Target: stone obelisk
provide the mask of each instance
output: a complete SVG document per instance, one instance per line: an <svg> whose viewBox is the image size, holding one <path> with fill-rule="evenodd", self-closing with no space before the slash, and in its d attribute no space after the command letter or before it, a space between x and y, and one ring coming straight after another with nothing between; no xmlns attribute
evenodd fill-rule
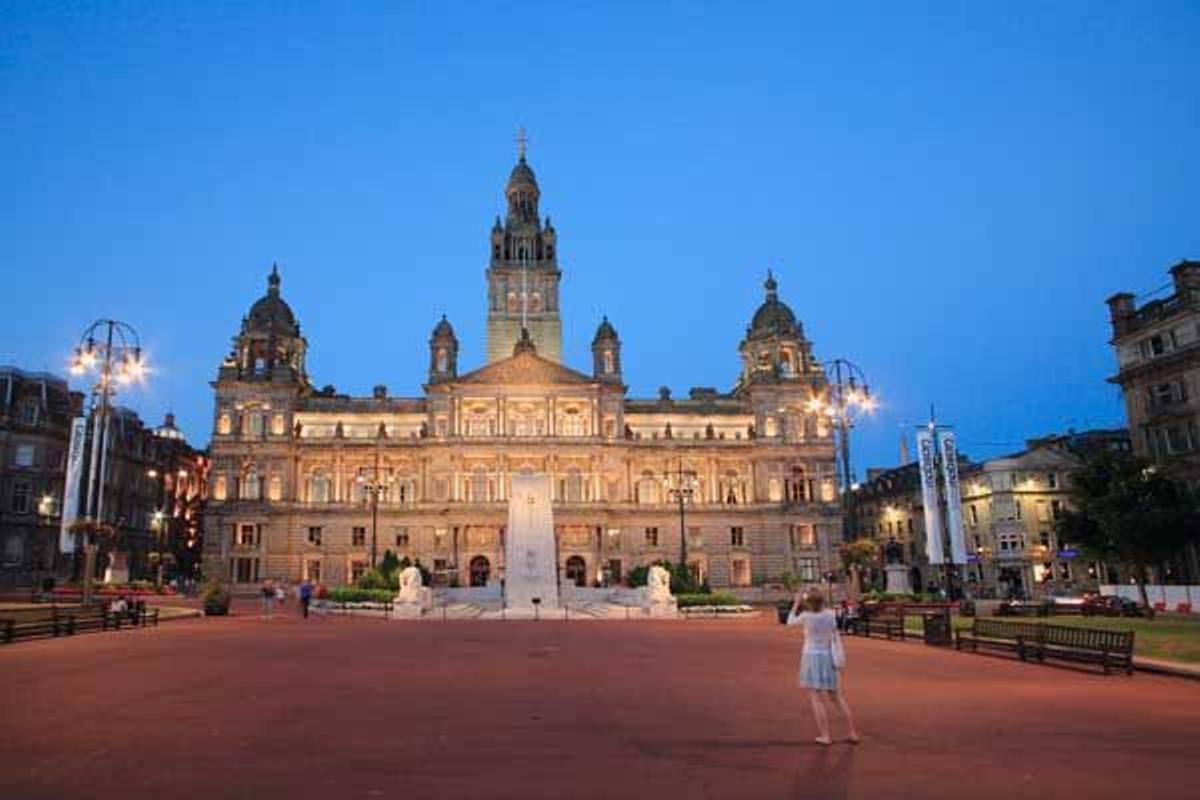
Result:
<svg viewBox="0 0 1200 800"><path fill-rule="evenodd" d="M505 607L516 611L532 613L536 604L542 611L559 608L556 548L551 501L551 479L543 474L528 475L516 474L511 477L512 487L510 495L505 547L505 582L504 597Z"/></svg>

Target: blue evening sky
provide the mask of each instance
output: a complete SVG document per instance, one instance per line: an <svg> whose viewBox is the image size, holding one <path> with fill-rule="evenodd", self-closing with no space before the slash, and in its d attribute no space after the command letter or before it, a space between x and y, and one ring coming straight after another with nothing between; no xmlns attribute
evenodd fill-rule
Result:
<svg viewBox="0 0 1200 800"><path fill-rule="evenodd" d="M1084 3L268 3L0 3L0 253L4 270L0 362L63 373L80 331L95 317L117 317L140 328L156 369L149 386L121 398L153 422L173 408L193 444L207 443L211 421L211 379L274 260L308 339L312 379L358 395L383 382L395 393L420 393L430 329L444 311L460 335L464 370L483 358L487 237L513 163L516 126L530 130L530 158L561 240L565 350L569 364L590 369L589 342L602 313L620 332L631 395L651 396L659 386L729 388L738 373L737 345L759 301L768 266L822 358L846 357L862 365L885 405L855 438L855 467L895 464L900 429L926 420L930 403L960 431L962 450L977 458L1019 448L1026 436L1123 423L1103 299L1116 291L1152 292L1179 258L1200 255L1200 4L1168 2Z"/></svg>

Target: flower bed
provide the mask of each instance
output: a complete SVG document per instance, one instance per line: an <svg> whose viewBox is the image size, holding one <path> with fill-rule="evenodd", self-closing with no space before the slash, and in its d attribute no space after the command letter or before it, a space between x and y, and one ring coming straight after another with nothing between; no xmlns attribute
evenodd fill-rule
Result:
<svg viewBox="0 0 1200 800"><path fill-rule="evenodd" d="M737 604L739 605L696 605L679 608L680 613L686 616L733 616L758 613L753 606Z"/></svg>

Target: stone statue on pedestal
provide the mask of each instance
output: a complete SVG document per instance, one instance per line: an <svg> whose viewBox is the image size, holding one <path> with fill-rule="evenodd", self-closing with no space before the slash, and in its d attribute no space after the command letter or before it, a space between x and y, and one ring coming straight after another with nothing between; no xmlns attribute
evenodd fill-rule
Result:
<svg viewBox="0 0 1200 800"><path fill-rule="evenodd" d="M393 614L395 618L412 618L419 617L432 606L432 596L429 588L423 586L423 582L420 570L414 566L410 566L400 572L398 593L393 603Z"/></svg>
<svg viewBox="0 0 1200 800"><path fill-rule="evenodd" d="M655 565L649 568L647 575L647 585L645 589L644 612L648 615L654 617L675 617L678 612L676 599L672 596L670 586L670 573L661 566Z"/></svg>

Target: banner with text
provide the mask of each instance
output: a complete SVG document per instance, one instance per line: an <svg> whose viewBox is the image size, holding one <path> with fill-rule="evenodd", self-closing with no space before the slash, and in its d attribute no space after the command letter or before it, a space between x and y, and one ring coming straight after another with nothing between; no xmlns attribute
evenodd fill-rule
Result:
<svg viewBox="0 0 1200 800"><path fill-rule="evenodd" d="M930 564L943 564L944 558L940 505L937 494L936 455L934 433L928 428L919 428L916 435L926 535L926 551Z"/></svg>
<svg viewBox="0 0 1200 800"><path fill-rule="evenodd" d="M950 543L952 564L966 564L966 553L961 506L961 497L959 477L957 466L957 452L954 432L947 430L939 430L937 436L942 458L946 507L946 520Z"/></svg>
<svg viewBox="0 0 1200 800"><path fill-rule="evenodd" d="M75 552L75 537L70 529L78 518L80 493L85 446L87 420L83 417L76 417L72 422L63 491L60 536L60 553L71 553Z"/></svg>

